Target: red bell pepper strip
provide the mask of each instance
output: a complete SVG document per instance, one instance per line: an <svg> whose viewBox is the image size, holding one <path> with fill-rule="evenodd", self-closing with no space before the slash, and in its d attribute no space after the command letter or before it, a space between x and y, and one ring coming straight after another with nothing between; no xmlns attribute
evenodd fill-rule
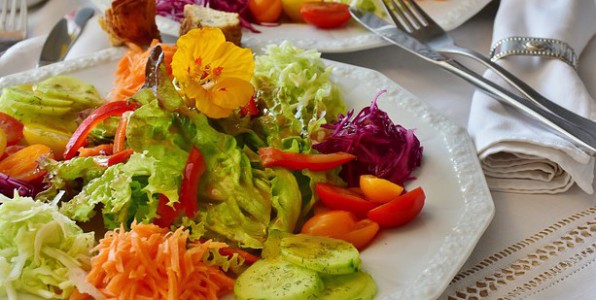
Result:
<svg viewBox="0 0 596 300"><path fill-rule="evenodd" d="M127 149L119 152L106 157L101 157L99 156L95 158L94 159L97 164L103 167L109 167L116 164L126 162L134 152L132 149Z"/></svg>
<svg viewBox="0 0 596 300"><path fill-rule="evenodd" d="M426 196L422 188L419 187L399 196L392 200L369 211L367 215L369 219L378 223L382 227L395 227L405 225L416 217L422 209L424 205Z"/></svg>
<svg viewBox="0 0 596 300"><path fill-rule="evenodd" d="M198 205L197 203L198 195L199 180L205 171L205 163L201 152L194 146L191 150L184 169L180 192L180 202L182 209L189 218L194 218Z"/></svg>
<svg viewBox="0 0 596 300"><path fill-rule="evenodd" d="M73 158L76 154L79 148L83 147L85 145L87 137L93 128L106 119L112 116L116 116L121 115L125 112L134 110L139 107L139 103L124 101L116 101L107 103L98 108L85 119L76 130L66 146L66 149L63 156L65 160Z"/></svg>
<svg viewBox="0 0 596 300"><path fill-rule="evenodd" d="M270 147L259 148L258 152L262 165L266 167L282 167L293 170L299 170L308 169L312 171L323 171L332 169L342 165L356 158L356 156L344 152L340 152L325 154L306 154L287 152Z"/></svg>
<svg viewBox="0 0 596 300"><path fill-rule="evenodd" d="M366 218L368 212L372 209L378 206L378 204L366 200L362 195L345 188L325 183L316 183L315 190L321 201L329 208L335 210L345 210L353 213L362 218Z"/></svg>
<svg viewBox="0 0 596 300"><path fill-rule="evenodd" d="M168 206L169 199L162 194L160 194L158 203L157 214L160 217L153 219L153 223L161 227L167 228L172 224L178 215L179 208L180 206L180 202L174 204L174 207Z"/></svg>
<svg viewBox="0 0 596 300"><path fill-rule="evenodd" d="M251 265L260 259L259 257L252 254L248 252L238 249L230 247L219 248L219 253L224 256L231 257L235 254L237 253L239 257L243 258L245 262L247 265Z"/></svg>
<svg viewBox="0 0 596 300"><path fill-rule="evenodd" d="M240 113L243 117L247 115L251 116L252 117L258 116L260 113L259 109L256 103L254 96L253 96L246 105L241 108Z"/></svg>

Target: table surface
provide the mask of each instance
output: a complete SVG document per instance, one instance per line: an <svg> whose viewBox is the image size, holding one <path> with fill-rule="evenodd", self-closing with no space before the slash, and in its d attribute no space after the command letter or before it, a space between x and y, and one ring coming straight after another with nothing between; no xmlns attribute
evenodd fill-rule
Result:
<svg viewBox="0 0 596 300"><path fill-rule="evenodd" d="M583 193L579 188L575 187L567 192L555 195L492 192L496 210L495 217L461 271L472 269L495 254L548 228L558 221L596 206L596 196ZM334 54L323 54L325 58L377 70L384 74L426 102L430 104L459 126L466 127L474 88L458 78L395 47L388 46L380 48L350 53ZM477 50L482 53L488 53L491 41L492 25L498 6L498 0L491 3L478 14L451 32L459 45ZM61 0L52 0L30 9L30 37L47 34L49 28L41 24L52 24L75 6L79 6L87 1ZM580 57L579 73L592 96L596 96L596 38L592 40ZM585 299L596 299L596 290L590 280L578 278L574 282L584 289L584 292L575 294L570 298ZM550 295L564 295L568 299L570 290L575 287L565 284L556 284L550 287ZM596 274L596 264L585 264L582 273ZM448 290L440 298L446 298L455 290ZM474 70L479 66L470 65Z"/></svg>

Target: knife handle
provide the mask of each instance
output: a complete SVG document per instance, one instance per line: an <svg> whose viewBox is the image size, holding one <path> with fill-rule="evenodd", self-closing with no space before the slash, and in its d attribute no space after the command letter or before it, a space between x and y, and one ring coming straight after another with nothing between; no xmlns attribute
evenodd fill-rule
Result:
<svg viewBox="0 0 596 300"><path fill-rule="evenodd" d="M560 136L569 140L584 150L592 155L596 153L596 132L594 133L576 125L547 109L527 99L514 94L480 75L452 59L440 61L435 61L439 66L452 73L471 83L483 91L501 102L514 107L540 121L555 131Z"/></svg>

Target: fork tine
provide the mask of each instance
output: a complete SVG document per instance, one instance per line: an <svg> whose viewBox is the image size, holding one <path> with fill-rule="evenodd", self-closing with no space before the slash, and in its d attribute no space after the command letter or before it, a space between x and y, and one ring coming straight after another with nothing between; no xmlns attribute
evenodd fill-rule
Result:
<svg viewBox="0 0 596 300"><path fill-rule="evenodd" d="M427 14L425 12L416 2L417 1L406 0L408 3L410 8L413 12L418 18L420 22L424 24L424 26L439 28L443 29Z"/></svg>
<svg viewBox="0 0 596 300"><path fill-rule="evenodd" d="M16 21L16 13L17 9L16 0L12 0L11 3L10 15L6 26L8 30L14 30L16 27L15 23Z"/></svg>
<svg viewBox="0 0 596 300"><path fill-rule="evenodd" d="M8 7L8 1L10 0L2 0L2 11L0 15L0 31L2 31L6 30L6 24L5 26Z"/></svg>
<svg viewBox="0 0 596 300"><path fill-rule="evenodd" d="M26 34L27 33L28 25L28 14L27 1L25 0L20 0L20 12L19 23L17 28L22 31Z"/></svg>
<svg viewBox="0 0 596 300"><path fill-rule="evenodd" d="M411 26L416 30L421 28L424 26L417 18L415 14L413 14L410 8L404 1L400 0L392 0L399 8L409 21Z"/></svg>
<svg viewBox="0 0 596 300"><path fill-rule="evenodd" d="M406 32L412 32L413 30L409 23L405 17L401 12L401 11L393 1L389 0L390 1L392 6L389 6L386 2L386 0L381 0L381 2L384 6L387 12L390 16L399 30Z"/></svg>

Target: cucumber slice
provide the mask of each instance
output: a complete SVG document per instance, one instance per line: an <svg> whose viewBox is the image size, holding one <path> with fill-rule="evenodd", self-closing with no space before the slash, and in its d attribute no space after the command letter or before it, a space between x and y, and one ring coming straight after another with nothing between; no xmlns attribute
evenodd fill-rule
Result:
<svg viewBox="0 0 596 300"><path fill-rule="evenodd" d="M324 300L342 300L346 299L357 300L372 300L376 294L377 289L374 281L368 273L360 271L353 273L344 275L324 276L322 278L325 285L325 289L321 294L319 299Z"/></svg>
<svg viewBox="0 0 596 300"><path fill-rule="evenodd" d="M280 245L282 258L297 265L322 273L335 275L352 273L358 271L361 262L358 250L350 243L343 241L326 237L302 234L282 238Z"/></svg>
<svg viewBox="0 0 596 300"><path fill-rule="evenodd" d="M273 260L261 259L251 266L237 278L234 288L235 296L237 300L259 299L286 300L297 300L318 299L319 293L323 290L324 286L322 280L316 272L307 269L282 260Z"/></svg>
<svg viewBox="0 0 596 300"><path fill-rule="evenodd" d="M94 107L101 105L103 101L94 86L84 82L76 78L69 76L53 76L39 83L36 87L36 93L41 96L56 98L64 100L69 100L73 102L73 107L77 110Z"/></svg>

